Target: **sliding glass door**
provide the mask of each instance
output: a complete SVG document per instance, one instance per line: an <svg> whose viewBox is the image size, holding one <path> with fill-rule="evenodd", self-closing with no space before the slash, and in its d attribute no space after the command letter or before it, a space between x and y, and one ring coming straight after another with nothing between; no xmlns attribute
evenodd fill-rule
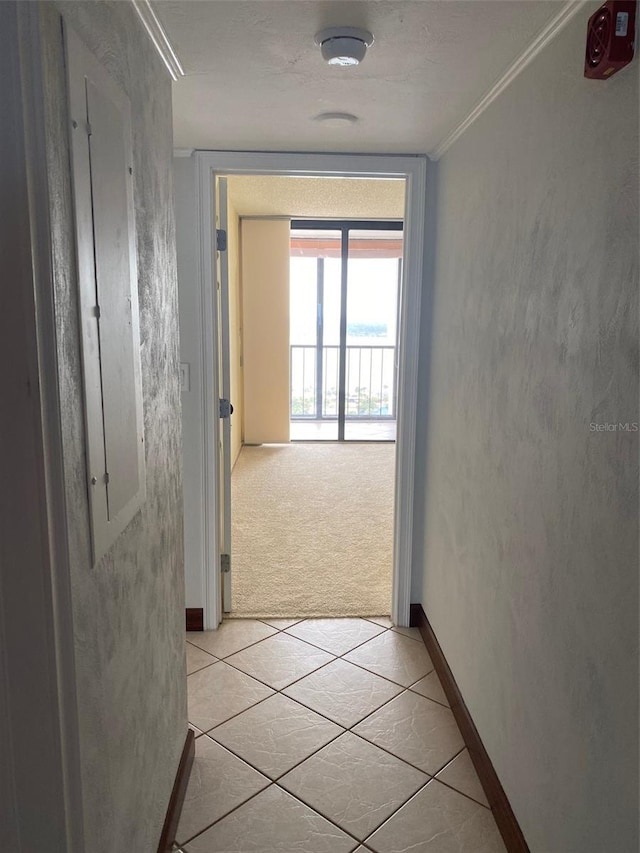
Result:
<svg viewBox="0 0 640 853"><path fill-rule="evenodd" d="M298 220L292 222L291 241L290 314L291 440L395 440L398 311L402 257L402 222L337 222Z"/></svg>
<svg viewBox="0 0 640 853"><path fill-rule="evenodd" d="M348 237L345 368L345 438L353 440L395 440L398 318L402 256L402 233L396 230L350 229Z"/></svg>
<svg viewBox="0 0 640 853"><path fill-rule="evenodd" d="M338 404L340 332L341 278L341 232L333 230L300 231L292 229L290 278L290 402L291 436L293 440L339 440Z"/></svg>

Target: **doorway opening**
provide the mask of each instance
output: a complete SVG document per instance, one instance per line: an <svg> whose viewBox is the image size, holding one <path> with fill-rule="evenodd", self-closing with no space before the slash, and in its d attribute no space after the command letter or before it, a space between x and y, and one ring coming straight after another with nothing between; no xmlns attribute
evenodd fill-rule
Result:
<svg viewBox="0 0 640 853"><path fill-rule="evenodd" d="M402 274L402 221L364 221L292 220L291 225L290 307L290 436L293 441L317 440L340 441L396 441L396 428L399 315Z"/></svg>
<svg viewBox="0 0 640 853"><path fill-rule="evenodd" d="M391 608L394 500L396 352L405 186L403 180L340 180L322 179L288 178L283 192L282 180L271 176L217 176L217 227L227 231L226 249L217 249L222 396L232 401L235 410L222 421L222 447L231 441L231 513L223 528L223 541L232 571L223 575L223 611L236 618L297 618L315 616L389 616ZM269 195L269 217L255 201L262 189ZM301 211L335 216L294 218ZM313 433L295 433L320 427L321 447ZM366 211L372 218L352 215Z"/></svg>
<svg viewBox="0 0 640 853"><path fill-rule="evenodd" d="M384 445L394 450L392 590L391 617L396 625L408 625L412 555L414 455L416 424L420 294L422 289L422 261L427 162L425 157L330 154L297 154L197 151L184 166L185 186L183 231L196 244L182 257L198 289L185 292L186 311L181 310L181 337L191 348L182 368L188 394L183 394L183 418L186 430L195 440L185 443L185 529L189 528L189 548L186 553L187 607L202 606L204 629L215 628L223 616L223 579L230 564L225 559L224 515L229 504L229 482L220 453L225 417L220 382L221 334L218 312L217 203L215 193L216 177L269 176L285 182L291 178L332 179L337 186L346 179L389 180L402 183L405 189L402 278L399 317L400 336L397 357L397 442ZM286 390L287 427L289 422L289 386ZM349 448L349 440L335 445ZM290 348L287 341L287 372Z"/></svg>

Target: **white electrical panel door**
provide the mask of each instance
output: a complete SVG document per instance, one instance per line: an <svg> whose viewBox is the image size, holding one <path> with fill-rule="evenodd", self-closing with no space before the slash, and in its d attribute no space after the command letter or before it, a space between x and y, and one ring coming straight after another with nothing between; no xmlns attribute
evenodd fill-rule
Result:
<svg viewBox="0 0 640 853"><path fill-rule="evenodd" d="M130 102L123 91L74 34L65 27L69 92L71 146L76 225L80 319L82 342L87 450L87 474L91 513L94 563L98 561L140 508L145 495L145 478L133 186Z"/></svg>
<svg viewBox="0 0 640 853"><path fill-rule="evenodd" d="M137 286L128 185L131 179L130 154L127 150L124 125L119 107L91 80L87 80L88 117L91 130L89 138L97 295L99 310L99 327L105 450L108 479L108 513L110 521L118 517L141 486L138 462L140 440L137 420L138 390L135 380L139 351L134 349L134 308L137 315L137 301L133 299Z"/></svg>

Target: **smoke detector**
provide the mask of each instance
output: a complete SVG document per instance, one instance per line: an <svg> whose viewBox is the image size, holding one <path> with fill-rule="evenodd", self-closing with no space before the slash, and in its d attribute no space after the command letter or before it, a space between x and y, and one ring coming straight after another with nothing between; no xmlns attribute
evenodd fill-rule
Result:
<svg viewBox="0 0 640 853"><path fill-rule="evenodd" d="M364 59L367 49L374 41L373 35L367 30L354 27L331 27L320 31L315 36L314 41L316 45L320 47L323 58L330 65L350 66L357 65Z"/></svg>

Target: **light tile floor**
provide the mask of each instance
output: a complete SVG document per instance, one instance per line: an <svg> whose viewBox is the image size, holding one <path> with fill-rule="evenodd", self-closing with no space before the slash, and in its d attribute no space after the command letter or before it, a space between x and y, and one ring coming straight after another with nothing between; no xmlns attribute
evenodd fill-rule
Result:
<svg viewBox="0 0 640 853"><path fill-rule="evenodd" d="M394 629L387 619L227 620L217 631L187 634L189 721L196 734L196 755L177 835L176 849L189 853L485 853L505 853L504 845L424 644L415 629Z"/></svg>

